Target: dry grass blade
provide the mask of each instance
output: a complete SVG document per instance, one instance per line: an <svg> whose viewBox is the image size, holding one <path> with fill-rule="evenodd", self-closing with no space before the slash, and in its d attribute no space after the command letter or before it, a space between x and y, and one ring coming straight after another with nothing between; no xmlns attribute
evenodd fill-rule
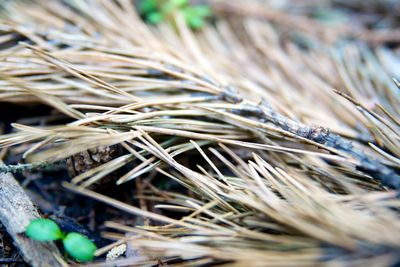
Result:
<svg viewBox="0 0 400 267"><path fill-rule="evenodd" d="M63 185L71 191L107 204L139 220L122 223L123 219L107 222L108 231L102 236L116 242L98 250L97 256L124 242L134 253L114 264L146 266L158 264L181 266L215 265L264 266L266 262L271 266L362 265L393 266L399 263L400 234L398 191L400 187L400 111L399 82L390 78L398 76L399 37L396 17L386 0L367 10L361 1L324 1L328 12L321 13L315 1L298 1L276 5L273 1L237 3L226 1L208 1L214 12L213 22L196 31L189 28L180 12L168 17L168 22L149 26L142 20L134 2L126 0L11 1L4 8L0 22L0 101L15 105L48 105L54 114L13 124L14 131L0 136L0 147L8 147L32 164L22 166L1 166L0 171L27 170L102 147L119 147L119 154L74 177ZM121 199L109 196L107 190L100 193L94 185L107 184L109 191L131 189L135 179L135 196L131 191L121 192ZM376 20L391 26L386 33L373 27L382 27ZM359 23L349 26L344 21L350 22L352 12ZM122 201L122 195L130 195L130 201Z"/></svg>

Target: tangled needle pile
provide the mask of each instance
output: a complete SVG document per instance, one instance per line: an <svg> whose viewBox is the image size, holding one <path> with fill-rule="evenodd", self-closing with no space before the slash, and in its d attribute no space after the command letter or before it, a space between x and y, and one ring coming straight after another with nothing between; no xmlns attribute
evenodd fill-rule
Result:
<svg viewBox="0 0 400 267"><path fill-rule="evenodd" d="M122 152L81 173L62 185L71 191L110 205L133 217L144 218L134 223L115 218L105 223L107 230L102 236L114 243L96 251L98 257L122 243L132 251L114 261L121 266L161 264L187 266L226 264L230 266L314 266L320 263L335 266L393 266L400 263L400 94L396 77L400 78L400 59L399 4L394 1L329 0L321 1L204 1L210 10L194 27L179 9L170 11L165 19L153 18L157 23L148 24L135 3L128 0L64 0L32 1L7 1L3 4L0 22L0 101L21 106L45 104L53 111L38 121L13 124L13 131L0 135L0 146L22 154L26 163L34 165L61 161L83 152L118 146ZM113 190L126 189L126 183L138 188L127 202L108 195L106 190L97 190L102 183ZM160 187L159 180L167 181Z"/></svg>

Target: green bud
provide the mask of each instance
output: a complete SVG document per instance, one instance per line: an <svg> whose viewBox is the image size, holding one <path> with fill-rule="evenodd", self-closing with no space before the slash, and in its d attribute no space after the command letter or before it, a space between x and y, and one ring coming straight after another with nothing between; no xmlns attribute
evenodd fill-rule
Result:
<svg viewBox="0 0 400 267"><path fill-rule="evenodd" d="M170 0L170 3L176 7L180 7L185 6L188 4L188 0Z"/></svg>
<svg viewBox="0 0 400 267"><path fill-rule="evenodd" d="M86 262L91 261L94 257L94 252L95 252L97 248L95 244L85 236L78 233L72 232L71 231L63 240L63 244L66 251L75 259L80 262Z"/></svg>
<svg viewBox="0 0 400 267"><path fill-rule="evenodd" d="M193 17L186 18L186 21L189 26L193 29L198 30L196 29L200 29L205 25L205 21L202 17L198 16L191 16Z"/></svg>
<svg viewBox="0 0 400 267"><path fill-rule="evenodd" d="M187 5L188 3L188 1L186 0L168 0L170 1L166 1L162 6L161 9L163 13L169 13L173 11L177 10Z"/></svg>
<svg viewBox="0 0 400 267"><path fill-rule="evenodd" d="M25 233L29 238L40 241L52 241L60 239L64 236L62 232L58 225L53 221L49 219L45 219L41 218L40 219L36 219L30 222L30 223L27 228Z"/></svg>
<svg viewBox="0 0 400 267"><path fill-rule="evenodd" d="M146 18L146 19L148 22L149 23L155 25L160 23L163 19L163 15L159 12L153 12L149 14Z"/></svg>
<svg viewBox="0 0 400 267"><path fill-rule="evenodd" d="M207 5L195 5L197 6L187 7L190 8L192 13L202 17L207 17L211 16L212 12L210 7Z"/></svg>
<svg viewBox="0 0 400 267"><path fill-rule="evenodd" d="M138 7L139 11L142 14L146 14L155 11L157 8L157 0L141 0L139 3Z"/></svg>

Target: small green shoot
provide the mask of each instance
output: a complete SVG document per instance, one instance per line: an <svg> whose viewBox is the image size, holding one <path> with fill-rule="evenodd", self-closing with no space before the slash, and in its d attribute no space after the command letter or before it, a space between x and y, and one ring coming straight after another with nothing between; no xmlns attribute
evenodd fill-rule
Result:
<svg viewBox="0 0 400 267"><path fill-rule="evenodd" d="M52 241L56 240L61 239L63 238L63 234L59 226L53 221L49 219L44 219L40 218L42 219L37 219L32 221L29 225L26 230L26 235L30 238L34 240L43 241Z"/></svg>
<svg viewBox="0 0 400 267"><path fill-rule="evenodd" d="M184 10L183 8L183 13L187 24L193 29L201 29L205 24L205 18L210 16L211 14L211 9L206 5L199 5L195 6L187 6Z"/></svg>
<svg viewBox="0 0 400 267"><path fill-rule="evenodd" d="M163 20L163 16L162 13L154 11L149 14L148 14L147 18L147 22L154 25L158 24Z"/></svg>
<svg viewBox="0 0 400 267"><path fill-rule="evenodd" d="M190 5L189 0L140 0L138 7L139 11L148 23L155 25L171 17L174 12L182 12L183 15L188 26L195 30L203 28L205 24L207 18L213 15L209 6L204 4Z"/></svg>
<svg viewBox="0 0 400 267"><path fill-rule="evenodd" d="M72 257L81 262L87 262L92 260L94 256L94 252L95 252L97 248L95 244L85 236L81 234L73 232L70 232L63 240L63 244L65 249Z"/></svg>
<svg viewBox="0 0 400 267"><path fill-rule="evenodd" d="M145 1L140 1L139 4L138 8L140 12L145 14L148 13L155 11L157 8L157 0L143 0Z"/></svg>
<svg viewBox="0 0 400 267"><path fill-rule="evenodd" d="M59 226L53 221L49 219L44 219L36 219L30 222L25 232L28 237L34 240L41 241L53 241L61 239L65 250L76 260L80 262L86 262L91 261L94 257L94 253L97 248L95 244L89 239L85 236L81 234L73 232L69 233L66 235L62 232Z"/></svg>

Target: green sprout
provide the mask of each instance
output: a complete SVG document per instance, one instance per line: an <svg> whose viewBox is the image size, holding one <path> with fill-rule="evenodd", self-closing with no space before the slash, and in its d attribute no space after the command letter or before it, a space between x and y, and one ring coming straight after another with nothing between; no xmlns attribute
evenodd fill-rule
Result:
<svg viewBox="0 0 400 267"><path fill-rule="evenodd" d="M81 262L87 262L92 260L94 256L94 252L95 252L97 248L95 244L89 239L85 236L81 234L73 232L67 234L65 238L63 240L63 244L66 251L74 258L80 261Z"/></svg>
<svg viewBox="0 0 400 267"><path fill-rule="evenodd" d="M81 234L75 232L71 232L65 235L61 230L59 226L53 221L49 219L41 219L36 219L30 222L25 232L28 237L34 240L43 241L53 241L61 239L64 247L68 254L72 256L76 260L80 262L86 262L91 261L94 257L94 253L97 248L95 244L89 239L85 236Z"/></svg>
<svg viewBox="0 0 400 267"><path fill-rule="evenodd" d="M139 11L148 23L155 25L170 17L175 12L182 12L185 20L188 26L195 30L203 28L205 24L207 18L211 16L211 10L209 6L202 4L194 5L190 5L188 0L140 0L138 7Z"/></svg>
<svg viewBox="0 0 400 267"><path fill-rule="evenodd" d="M37 219L32 221L29 225L26 230L26 235L32 239L40 241L52 241L56 240L61 239L63 238L63 234L60 228L54 221L48 219L44 219L40 218L42 219Z"/></svg>

